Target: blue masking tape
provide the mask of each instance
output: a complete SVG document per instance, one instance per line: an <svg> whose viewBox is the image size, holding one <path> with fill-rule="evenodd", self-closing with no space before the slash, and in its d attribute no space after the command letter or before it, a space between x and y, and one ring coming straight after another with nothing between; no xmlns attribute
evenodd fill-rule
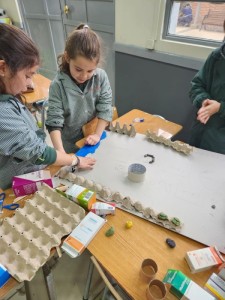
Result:
<svg viewBox="0 0 225 300"><path fill-rule="evenodd" d="M102 135L99 142L97 144L92 146L93 145L86 145L76 152L77 157L78 156L85 157L86 155L95 153L95 152L99 146L100 145L100 141L106 138L106 136L107 136L105 131L103 131Z"/></svg>

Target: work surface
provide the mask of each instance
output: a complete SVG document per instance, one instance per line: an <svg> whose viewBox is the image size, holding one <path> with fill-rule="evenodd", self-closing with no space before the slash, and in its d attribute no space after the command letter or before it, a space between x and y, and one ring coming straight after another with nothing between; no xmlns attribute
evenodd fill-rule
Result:
<svg viewBox="0 0 225 300"><path fill-rule="evenodd" d="M203 245L178 234L142 219L134 215L131 215L117 208L116 215L107 217L108 222L104 226L89 245L88 249L126 291L134 300L145 300L147 284L140 277L140 273L141 265L144 259L149 258L155 260L158 266L158 271L156 278L162 280L168 269L176 269L181 271L198 284L203 287L212 272L216 270L215 268L207 271L192 275L184 258L187 251L203 248ZM115 234L108 239L105 235L105 231L112 226L115 228ZM164 242L168 238L173 239L176 243L176 248L172 249ZM125 223L129 218L133 222L133 226L130 230L125 228ZM178 299L169 292L166 299Z"/></svg>
<svg viewBox="0 0 225 300"><path fill-rule="evenodd" d="M97 164L93 170L80 172L80 175L110 189L112 193L119 192L125 197L130 196L134 204L137 201L141 203L144 209L148 207L152 209L157 214L163 211L169 218L178 217L183 224L180 233L195 240L208 245L216 245L221 252L225 253L225 241L223 238L225 235L225 213L224 178L225 160L224 155L214 153L195 148L193 152L189 155L185 155L176 151L170 147L149 141L144 135L138 134L133 138L108 131L106 139L102 140L101 145L93 155L97 160ZM129 164L139 163L145 166L147 170L144 181L140 183L130 181L127 177ZM148 153L154 155L155 159L155 163L149 164L149 158L143 156ZM131 208L129 212L140 215L142 218L144 213L137 213L137 209ZM148 218L149 221L155 221L151 218Z"/></svg>

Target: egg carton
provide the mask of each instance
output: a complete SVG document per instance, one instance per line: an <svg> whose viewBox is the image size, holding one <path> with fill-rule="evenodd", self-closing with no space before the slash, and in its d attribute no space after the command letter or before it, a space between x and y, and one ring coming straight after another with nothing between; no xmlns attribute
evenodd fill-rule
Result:
<svg viewBox="0 0 225 300"><path fill-rule="evenodd" d="M4 265L11 275L20 282L25 280L30 281L41 266L45 264L49 257L51 249L61 244L62 237L69 234L80 222L85 217L85 210L58 193L53 189L44 183L30 200L26 202L25 207L16 209L14 217L9 218L5 218L0 229L0 264Z"/></svg>
<svg viewBox="0 0 225 300"><path fill-rule="evenodd" d="M65 187L67 185L66 181L71 182L75 184L80 185L95 192L96 192L98 199L102 200L106 202L115 202L117 207L121 208L129 212L140 216L152 222L160 225L171 230L178 232L182 229L183 225L182 221L177 217L171 217L163 212L157 212L150 207L145 207L138 201L136 201L129 196L124 196L118 191L113 191L108 187L102 185L84 177L70 172L62 166L58 173L58 177L64 180Z"/></svg>
<svg viewBox="0 0 225 300"><path fill-rule="evenodd" d="M127 135L131 137L135 137L136 133L135 127L131 124L131 125L124 124L123 127L120 127L120 123L118 122L116 122L114 126L112 122L111 122L109 126L109 130L113 132L115 132L121 134Z"/></svg>
<svg viewBox="0 0 225 300"><path fill-rule="evenodd" d="M172 148L178 152L181 152L185 154L185 155L189 155L193 150L193 147L188 144L178 141L174 141L174 142L169 139L164 138L166 137L160 136L159 136L153 132L152 132L149 130L147 130L147 132L145 134L148 139L154 142L164 144L164 145Z"/></svg>

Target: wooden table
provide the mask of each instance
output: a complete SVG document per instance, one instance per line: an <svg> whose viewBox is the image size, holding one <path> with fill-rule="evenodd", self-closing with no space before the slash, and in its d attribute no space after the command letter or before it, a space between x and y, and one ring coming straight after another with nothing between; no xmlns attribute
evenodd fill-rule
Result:
<svg viewBox="0 0 225 300"><path fill-rule="evenodd" d="M182 130L182 126L178 124L171 122L161 118L162 117L152 115L143 111L137 109L133 109L127 113L112 122L114 126L117 122L119 122L121 129L124 124L130 125L131 123L135 128L137 133L143 133L143 134L148 130L154 132L158 135L162 135L166 138L170 138L172 137ZM76 144L77 147L82 148L84 145L85 138L84 138L79 141ZM142 119L145 121L141 122L134 122L135 119Z"/></svg>
<svg viewBox="0 0 225 300"><path fill-rule="evenodd" d="M47 78L40 74L35 74L32 79L34 86L34 90L33 92L25 93L24 94L27 103L33 103L38 101L39 100L46 100L48 97L49 92L49 88L51 81L51 80Z"/></svg>
<svg viewBox="0 0 225 300"><path fill-rule="evenodd" d="M202 287L214 269L196 274L191 274L188 266L184 259L186 252L192 250L204 247L204 245L157 225L117 208L116 215L107 217L107 222L91 242L88 247L88 249L102 265L126 291L134 300L144 300L147 284L143 282L139 276L140 267L142 262L145 258L152 258L158 263L158 271L156 278L162 280L168 268L180 270ZM6 285L0 289L0 299L4 299L12 291L21 287L21 284L11 277ZM14 198L12 190L10 189L5 192L7 193L6 204L12 203ZM171 238L177 243L174 249L169 248L165 242L166 238ZM105 231L112 226L115 228L115 234L109 238L105 236ZM130 229L125 228L126 220L131 220L134 226ZM4 210L4 217L12 215L14 212ZM176 299L173 295L169 293L166 299ZM28 196L21 200L23 205ZM52 172L54 173L56 169L54 167Z"/></svg>
<svg viewBox="0 0 225 300"><path fill-rule="evenodd" d="M140 278L139 274L142 261L147 258L155 260L158 266L158 271L156 278L162 280L168 269L176 269L181 271L198 284L203 287L205 283L212 273L212 269L207 271L196 274L191 274L190 270L184 258L187 251L203 248L205 246L195 241L145 220L116 208L116 215L107 217L108 222L105 225L91 242L87 248L107 271L129 295L132 299L139 300L147 299L145 295L147 284ZM165 241L168 237L172 239L177 243L174 249L169 248ZM115 228L115 234L109 238L105 236L105 231L112 226ZM132 229L125 229L125 221L130 219L133 223ZM177 299L170 293L168 293L167 299Z"/></svg>
<svg viewBox="0 0 225 300"><path fill-rule="evenodd" d="M102 265L126 291L134 300L142 300L146 299L145 293L147 285L139 278L139 273L142 261L146 258L152 258L158 263L158 272L156 278L162 280L169 268L180 270L202 287L214 269L192 275L184 258L186 252L204 247L204 245L157 225L117 208L116 215L107 217L108 221L91 242L88 247L88 249ZM179 125L161 119L137 110L134 110L118 119L122 122L127 123L131 122L135 117L144 118L145 122L135 124L139 133L146 132L146 125L150 126L153 130L159 128L175 135L182 127ZM11 278L5 286L0 291L0 300L9 293L11 289L17 287L19 283L15 279ZM110 237L105 237L105 232L110 226L114 226L115 230L115 234ZM165 241L168 237L172 239L176 242L176 247L172 249L168 247ZM125 224L126 220L132 220L134 226L130 229L125 229ZM8 196L6 204L13 202L13 197ZM51 167L51 173L54 174L58 169L58 167ZM169 293L166 299L176 299L173 295ZM12 190L8 190L7 195L12 194ZM11 213L7 211L7 216Z"/></svg>
<svg viewBox="0 0 225 300"><path fill-rule="evenodd" d="M158 116L152 115L143 111L136 109L134 109L120 117L114 121L113 120L113 124L116 124L116 122L119 122L121 128L124 124L130 125L131 123L135 128L137 133L143 133L143 134L148 130L149 130L159 135L164 135L164 137L170 138L175 135L180 131L181 131L182 127L181 125L171 122ZM135 119L143 119L143 122L135 122Z"/></svg>

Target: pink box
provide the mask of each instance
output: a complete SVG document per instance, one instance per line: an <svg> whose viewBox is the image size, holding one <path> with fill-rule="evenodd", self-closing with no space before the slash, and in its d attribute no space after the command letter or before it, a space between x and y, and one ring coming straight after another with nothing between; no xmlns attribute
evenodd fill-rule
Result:
<svg viewBox="0 0 225 300"><path fill-rule="evenodd" d="M41 170L37 171L13 177L12 187L14 192L17 197L31 194L35 193L38 189L38 188L43 182L50 186L51 187L53 187L52 179L51 176L50 171L46 170Z"/></svg>

